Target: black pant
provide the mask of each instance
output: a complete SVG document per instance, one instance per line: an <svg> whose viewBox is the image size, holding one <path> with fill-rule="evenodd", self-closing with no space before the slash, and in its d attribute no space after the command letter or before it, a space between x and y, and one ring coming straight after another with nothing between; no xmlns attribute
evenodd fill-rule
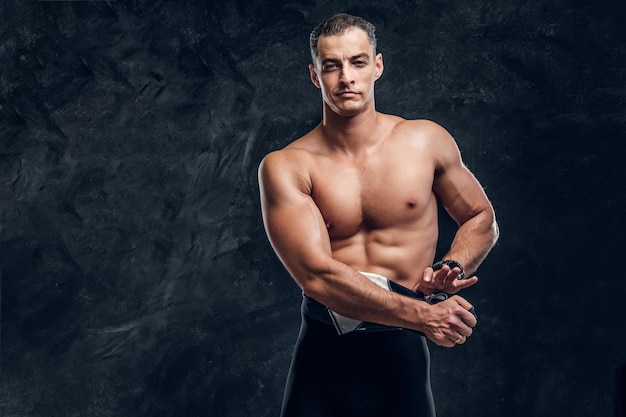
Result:
<svg viewBox="0 0 626 417"><path fill-rule="evenodd" d="M376 332L354 332L338 336L334 327L304 315L286 386L281 417L434 417L435 413L430 384L429 364L430 360L425 337L418 333L406 330L395 330Z"/></svg>

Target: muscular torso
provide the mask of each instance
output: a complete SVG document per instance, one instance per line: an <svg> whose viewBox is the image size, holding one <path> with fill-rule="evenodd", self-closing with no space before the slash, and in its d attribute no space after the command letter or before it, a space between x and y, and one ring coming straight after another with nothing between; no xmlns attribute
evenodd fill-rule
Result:
<svg viewBox="0 0 626 417"><path fill-rule="evenodd" d="M336 152L331 152L320 145L320 132L314 130L311 134L287 148L306 151L307 157L301 159L304 164L305 180L309 181L308 192L321 213L330 239L333 258L349 265L357 270L381 274L411 288L420 280L425 267L432 263L438 235L436 198L432 190L435 173L435 164L426 139L415 133L415 129L402 129L402 119L388 117L380 132L385 138L377 145L357 157L352 157Z"/></svg>

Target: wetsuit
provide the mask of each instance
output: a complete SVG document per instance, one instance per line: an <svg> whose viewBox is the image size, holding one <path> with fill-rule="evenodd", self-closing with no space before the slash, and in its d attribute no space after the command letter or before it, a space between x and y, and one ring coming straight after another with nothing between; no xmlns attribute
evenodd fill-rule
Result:
<svg viewBox="0 0 626 417"><path fill-rule="evenodd" d="M281 417L435 417L435 412L430 383L430 358L425 336L418 332L365 323L357 326L355 330L342 334L327 308L316 301L305 296L302 305L302 322L286 386ZM411 293L404 294L418 298L424 296L404 288ZM394 283L393 291L403 288Z"/></svg>

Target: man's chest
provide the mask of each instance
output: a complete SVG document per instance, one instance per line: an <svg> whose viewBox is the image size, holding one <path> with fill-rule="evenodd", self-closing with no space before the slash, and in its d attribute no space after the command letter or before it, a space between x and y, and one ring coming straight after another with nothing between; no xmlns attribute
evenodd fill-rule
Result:
<svg viewBox="0 0 626 417"><path fill-rule="evenodd" d="M323 216L330 233L349 236L361 228L378 229L398 227L418 221L425 211L431 209L434 197L432 191L434 167L423 159L398 156L396 158L375 160L365 164L334 163L328 162L319 166L312 175L312 196Z"/></svg>

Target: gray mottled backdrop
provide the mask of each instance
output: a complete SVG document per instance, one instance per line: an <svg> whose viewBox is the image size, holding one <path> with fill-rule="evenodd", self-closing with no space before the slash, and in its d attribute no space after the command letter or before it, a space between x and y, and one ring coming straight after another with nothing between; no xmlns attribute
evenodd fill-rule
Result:
<svg viewBox="0 0 626 417"><path fill-rule="evenodd" d="M433 381L439 416L612 416L614 370L626 360L626 326L623 321L624 271L624 139L626 128L626 8L622 1L359 0L349 1L67 1L3 0L0 4L0 218L1 259L0 414L4 417L85 416L276 416L299 322L299 291L274 256L265 237L260 217L256 169L262 156L303 134L321 120L319 92L308 82L308 34L317 22L341 10L362 15L376 23L387 70L377 86L377 105L381 111L437 121L454 133L467 163L486 188L496 208L503 237L480 271L481 283L466 294L477 307L481 323L467 345L450 350L432 346ZM451 233L450 219L442 219L442 228Z"/></svg>

